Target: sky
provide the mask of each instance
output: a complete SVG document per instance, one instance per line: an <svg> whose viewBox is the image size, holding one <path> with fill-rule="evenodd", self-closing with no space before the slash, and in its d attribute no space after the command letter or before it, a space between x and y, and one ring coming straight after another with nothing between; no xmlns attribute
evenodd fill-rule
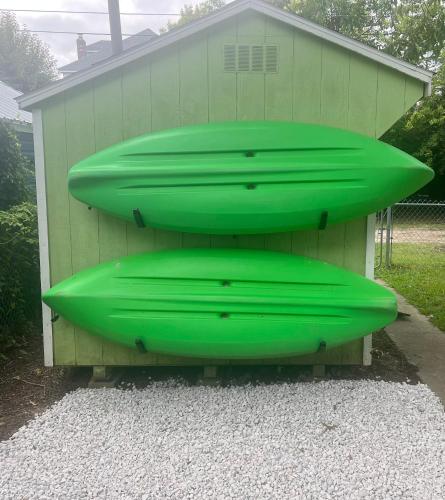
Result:
<svg viewBox="0 0 445 500"><path fill-rule="evenodd" d="M102 32L109 33L108 15L63 14L53 13L22 13L16 12L18 22L31 30L42 30L88 32ZM2 0L0 4L2 9L29 9L52 10L90 11L107 11L107 0L38 0ZM149 12L178 13L184 4L196 4L203 0L120 0L120 12ZM49 47L59 67L77 59L76 48L76 41L77 35L39 33L38 35ZM166 25L168 20L175 20L178 16L121 16L122 33L133 34L146 28L150 28L158 33L160 29ZM106 36L100 36L84 35L87 44L102 39L110 39Z"/></svg>

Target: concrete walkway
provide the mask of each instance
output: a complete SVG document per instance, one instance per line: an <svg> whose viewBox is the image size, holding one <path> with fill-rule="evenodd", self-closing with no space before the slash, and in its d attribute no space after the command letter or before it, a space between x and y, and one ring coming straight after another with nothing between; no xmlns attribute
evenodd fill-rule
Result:
<svg viewBox="0 0 445 500"><path fill-rule="evenodd" d="M423 315L403 297L392 290L396 293L398 301L398 310L404 315L385 329L389 336L403 353L408 361L410 363L418 368L418 374L421 380L431 388L440 398L445 406L445 333L440 330L436 327ZM384 282L380 282L382 285L387 286Z"/></svg>

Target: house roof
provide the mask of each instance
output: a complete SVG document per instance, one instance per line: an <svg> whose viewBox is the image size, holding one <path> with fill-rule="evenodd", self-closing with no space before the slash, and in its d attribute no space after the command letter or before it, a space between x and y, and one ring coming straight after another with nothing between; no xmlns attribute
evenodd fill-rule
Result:
<svg viewBox="0 0 445 500"><path fill-rule="evenodd" d="M421 81L425 84L426 94L430 94L431 82L433 73L391 56L345 36L316 24L292 13L280 9L260 0L235 0L219 10L160 36L144 44L110 58L90 68L66 78L55 82L39 90L20 97L17 99L22 109L31 109L44 100L140 58L186 38L243 12L251 10L263 14L361 55Z"/></svg>
<svg viewBox="0 0 445 500"><path fill-rule="evenodd" d="M111 40L101 40L86 46L86 55L80 59L72 62L59 68L60 73L70 74L85 70L111 57L112 55L112 51ZM158 35L148 28L140 32L127 38L123 39L123 49L124 51L148 42L158 36Z"/></svg>
<svg viewBox="0 0 445 500"><path fill-rule="evenodd" d="M0 119L4 119L18 123L32 124L32 113L21 110L15 98L22 95L21 92L14 89L0 80Z"/></svg>

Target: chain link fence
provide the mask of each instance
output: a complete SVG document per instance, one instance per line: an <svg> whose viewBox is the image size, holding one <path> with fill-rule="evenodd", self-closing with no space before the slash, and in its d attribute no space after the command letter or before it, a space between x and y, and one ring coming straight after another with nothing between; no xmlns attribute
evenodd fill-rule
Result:
<svg viewBox="0 0 445 500"><path fill-rule="evenodd" d="M445 333L445 202L432 201L425 199L416 200L406 200L380 212L377 217L376 238L376 276L384 281L402 295L434 324Z"/></svg>
<svg viewBox="0 0 445 500"><path fill-rule="evenodd" d="M401 264L407 259L413 262L417 261L423 263L433 255L439 253L445 253L445 202L421 199L414 201L406 201L398 203L382 211L377 214L376 235L376 268L385 267L389 268L394 265Z"/></svg>

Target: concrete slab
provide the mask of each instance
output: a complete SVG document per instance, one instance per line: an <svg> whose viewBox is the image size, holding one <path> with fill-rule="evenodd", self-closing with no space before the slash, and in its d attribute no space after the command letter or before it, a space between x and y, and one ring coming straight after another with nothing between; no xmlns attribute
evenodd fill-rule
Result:
<svg viewBox="0 0 445 500"><path fill-rule="evenodd" d="M417 367L419 378L426 384L439 396L445 406L445 333L436 327L422 314L403 297L392 289L397 296L399 307L399 311L403 314L392 324L385 328L385 330L389 336L403 353L408 361L410 363ZM379 282L383 285L389 287L383 282Z"/></svg>

